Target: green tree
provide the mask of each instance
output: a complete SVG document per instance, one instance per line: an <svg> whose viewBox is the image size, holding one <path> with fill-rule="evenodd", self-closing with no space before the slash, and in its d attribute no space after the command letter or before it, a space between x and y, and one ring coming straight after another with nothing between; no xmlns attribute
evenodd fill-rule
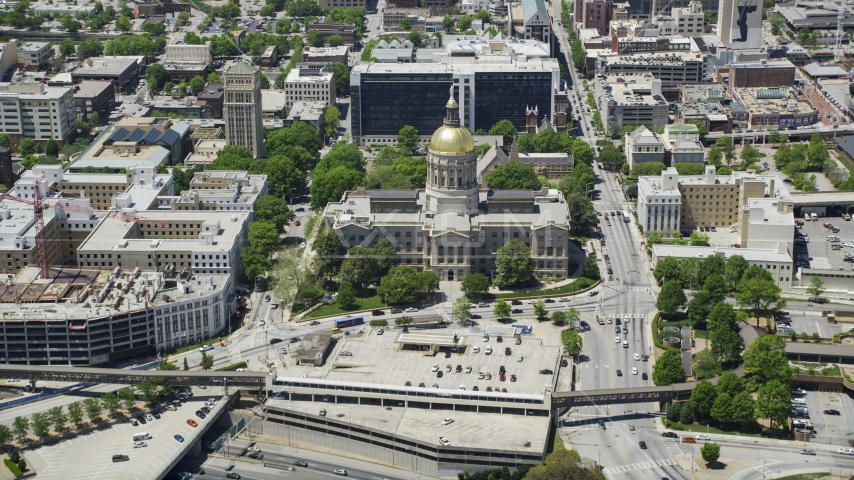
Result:
<svg viewBox="0 0 854 480"><path fill-rule="evenodd" d="M294 213L288 209L288 204L282 199L274 195L266 195L257 201L255 209L255 222L267 223L274 225L277 231L281 231L287 222L294 218Z"/></svg>
<svg viewBox="0 0 854 480"><path fill-rule="evenodd" d="M778 146L788 142L788 136L784 134L779 133L777 130L773 130L767 137L767 142ZM779 17L782 18L782 16Z"/></svg>
<svg viewBox="0 0 854 480"><path fill-rule="evenodd" d="M12 429L6 425L0 425L0 446L6 446L12 441L13 435Z"/></svg>
<svg viewBox="0 0 854 480"><path fill-rule="evenodd" d="M11 136L8 134L4 133L0 133L0 146L2 146L6 148L11 148L12 144L11 143Z"/></svg>
<svg viewBox="0 0 854 480"><path fill-rule="evenodd" d="M57 157L59 154L59 146L56 140L51 138L46 141L45 148L45 154L52 157Z"/></svg>
<svg viewBox="0 0 854 480"><path fill-rule="evenodd" d="M388 274L382 277L377 293L386 296L387 301L392 304L399 304L412 303L419 299L433 294L438 288L439 279L435 272L429 271L420 273L411 267L405 266L394 266L388 272Z"/></svg>
<svg viewBox="0 0 854 480"><path fill-rule="evenodd" d="M409 125L406 125L401 128L398 134L397 141L398 146L406 147L409 151L413 151L421 144L421 140L417 129Z"/></svg>
<svg viewBox="0 0 854 480"><path fill-rule="evenodd" d="M221 79L219 75L215 72L210 72L212 73L209 73L206 79L207 83L221 83Z"/></svg>
<svg viewBox="0 0 854 480"><path fill-rule="evenodd" d="M561 344L563 345L565 353L574 357L580 354L583 350L583 339L579 333L574 329L566 329L561 331Z"/></svg>
<svg viewBox="0 0 854 480"><path fill-rule="evenodd" d="M690 398L691 406L694 412L704 417L709 415L716 400L718 393L714 385L706 380L702 380L696 384L692 390Z"/></svg>
<svg viewBox="0 0 854 480"><path fill-rule="evenodd" d="M787 385L794 379L785 351L786 342L783 338L767 334L759 337L751 344L743 355L745 373L749 381L755 386L766 384L772 381L776 381Z"/></svg>
<svg viewBox="0 0 854 480"><path fill-rule="evenodd" d="M684 382L685 378L685 373L683 368L679 351L675 349L669 349L664 352L657 360L653 368L653 372L652 377L654 384L658 386Z"/></svg>
<svg viewBox="0 0 854 480"><path fill-rule="evenodd" d="M710 349L704 349L697 352L692 360L694 376L698 378L711 378L716 376L721 373L722 368L717 355Z"/></svg>
<svg viewBox="0 0 854 480"><path fill-rule="evenodd" d="M18 149L21 156L24 157L31 155L35 152L35 143L33 139L28 137L25 137L19 142Z"/></svg>
<svg viewBox="0 0 854 480"><path fill-rule="evenodd" d="M577 193L573 193L565 197L568 211L572 212L572 222L570 222L570 233L574 235L583 236L590 235L591 230L597 225L597 215L593 203L587 196ZM599 277L597 272L596 278Z"/></svg>
<svg viewBox="0 0 854 480"><path fill-rule="evenodd" d="M60 406L54 407L48 410L48 414L51 424L53 424L54 429L57 433L61 433L65 430L68 419L67 415L64 411L61 405Z"/></svg>
<svg viewBox="0 0 854 480"><path fill-rule="evenodd" d="M717 387L719 393L727 393L731 398L735 398L738 394L742 392L744 388L744 382L738 375L731 371L728 371L723 373L718 380Z"/></svg>
<svg viewBox="0 0 854 480"><path fill-rule="evenodd" d="M566 312L560 311L556 311L552 313L551 318L552 324L556 326L562 327L566 325Z"/></svg>
<svg viewBox="0 0 854 480"><path fill-rule="evenodd" d="M509 303L503 300L498 300L495 304L493 312L496 318L500 319L509 317L511 312L511 307Z"/></svg>
<svg viewBox="0 0 854 480"><path fill-rule="evenodd" d="M781 307L785 305L785 301L780 298L781 289L776 284L768 272L760 267L751 266L747 268L744 275L738 285L735 297L738 305L743 307L750 308L753 312L754 317L759 318L763 312L766 312L774 305ZM756 271L762 274L755 276L747 276L750 271Z"/></svg>
<svg viewBox="0 0 854 480"><path fill-rule="evenodd" d="M716 397L712 406L709 411L712 418L721 423L730 423L733 415L733 406L732 398L726 393L719 393Z"/></svg>
<svg viewBox="0 0 854 480"><path fill-rule="evenodd" d="M707 135L707 129L704 121L698 120L690 120L685 123L690 124L694 124L698 128L699 134L699 141L705 143Z"/></svg>
<svg viewBox="0 0 854 480"><path fill-rule="evenodd" d="M83 414L83 404L78 401L73 402L67 406L68 414L68 420L78 428L82 422Z"/></svg>
<svg viewBox="0 0 854 480"><path fill-rule="evenodd" d="M733 255L727 259L724 277L730 292L735 291L745 271L750 265L742 255Z"/></svg>
<svg viewBox="0 0 854 480"><path fill-rule="evenodd" d="M198 75L191 79L189 86L192 91L197 95L203 91L205 87L205 80L202 76Z"/></svg>
<svg viewBox="0 0 854 480"><path fill-rule="evenodd" d="M274 223L255 221L250 226L248 236L248 243L254 247L259 248L262 253L269 256L275 251L279 249L281 245L281 239Z"/></svg>
<svg viewBox="0 0 854 480"><path fill-rule="evenodd" d="M483 177L490 188L499 189L530 190L539 190L540 183L532 167L517 161L511 161L497 167Z"/></svg>
<svg viewBox="0 0 854 480"><path fill-rule="evenodd" d="M678 309L686 304L687 298L681 285L676 279L667 281L662 287L660 291L656 302L656 306L663 315L674 315Z"/></svg>
<svg viewBox="0 0 854 480"><path fill-rule="evenodd" d="M708 235L703 234L696 230L691 232L689 244L692 246L709 246L709 239Z"/></svg>
<svg viewBox="0 0 854 480"><path fill-rule="evenodd" d="M118 395L121 400L126 411L130 411L134 409L136 399L133 387L125 387L118 391ZM204 358L204 352L203 355Z"/></svg>
<svg viewBox="0 0 854 480"><path fill-rule="evenodd" d="M487 10L480 10L475 14L475 18L483 21L483 23L493 23L492 18L490 14Z"/></svg>
<svg viewBox="0 0 854 480"><path fill-rule="evenodd" d="M593 168L583 163L581 163L575 166L571 175L562 177L559 183L558 188L567 196L572 193L577 193L587 196L588 191L595 189L596 178Z"/></svg>
<svg viewBox="0 0 854 480"><path fill-rule="evenodd" d="M740 156L741 160L742 158L741 168L744 169L752 168L759 160L761 158L765 155L760 152L760 151L751 144L747 143L742 149Z"/></svg>
<svg viewBox="0 0 854 480"><path fill-rule="evenodd" d="M336 231L332 230L325 233L319 233L313 244L313 250L318 254L315 258L315 263L318 275L323 277L329 279L337 275L341 268L346 251Z"/></svg>
<svg viewBox="0 0 854 480"><path fill-rule="evenodd" d="M464 277L460 284L461 291L470 299L479 297L488 292L490 284L489 277L480 273L473 273Z"/></svg>
<svg viewBox="0 0 854 480"><path fill-rule="evenodd" d="M165 29L165 25L161 23L157 22L145 22L142 27L143 30L151 35L160 35L164 33Z"/></svg>
<svg viewBox="0 0 854 480"><path fill-rule="evenodd" d="M471 318L471 305L467 298L463 297L458 297L454 302L452 311L455 318L461 323L466 324Z"/></svg>
<svg viewBox="0 0 854 480"><path fill-rule="evenodd" d="M237 3L227 2L226 4L220 7L218 13L224 20L229 21L233 18L240 16L240 8Z"/></svg>
<svg viewBox="0 0 854 480"><path fill-rule="evenodd" d="M325 134L328 136L332 135L338 127L340 123L340 112L338 108L334 106L329 106L324 113L323 119L324 121Z"/></svg>
<svg viewBox="0 0 854 480"><path fill-rule="evenodd" d="M102 395L101 400L101 404L104 409L108 410L110 417L115 417L120 409L120 401L118 395L117 397L115 393L109 392Z"/></svg>
<svg viewBox="0 0 854 480"><path fill-rule="evenodd" d="M409 316L400 316L402 317L398 317L395 321L395 325L402 326L404 326L409 325L413 323L413 318Z"/></svg>
<svg viewBox="0 0 854 480"><path fill-rule="evenodd" d="M190 369L188 362L186 357L184 357L183 362L183 370L185 371L189 371Z"/></svg>
<svg viewBox="0 0 854 480"><path fill-rule="evenodd" d="M535 280L533 275L536 264L535 260L531 256L531 249L524 244L516 240L511 240L497 250L495 262L497 275L494 279L494 284L500 288L504 288L529 284Z"/></svg>
<svg viewBox="0 0 854 480"><path fill-rule="evenodd" d="M591 255L586 258L584 263L583 270L583 277L593 280L598 280L600 277L600 273L599 266L597 260L595 256Z"/></svg>
<svg viewBox="0 0 854 480"><path fill-rule="evenodd" d="M16 439L19 444L20 444L25 440L29 433L30 425L30 420L26 417L21 416L17 416L13 421L12 429Z"/></svg>
<svg viewBox="0 0 854 480"><path fill-rule="evenodd" d="M356 306L355 290L352 283L348 281L342 281L339 286L338 292L336 298L339 305L344 309L350 309Z"/></svg>
<svg viewBox="0 0 854 480"><path fill-rule="evenodd" d="M336 87L339 94L349 94L350 76L350 71L348 66L342 63L338 62L338 63L333 64L334 75L336 83Z"/></svg>
<svg viewBox="0 0 854 480"><path fill-rule="evenodd" d="M202 352L202 359L201 366L204 371L209 371L213 366L214 362L214 358L212 355L208 355L206 352Z"/></svg>
<svg viewBox="0 0 854 480"><path fill-rule="evenodd" d="M166 82L167 83L170 77L168 71L161 64L153 64L148 67L146 71L146 78L149 90L161 90Z"/></svg>
<svg viewBox="0 0 854 480"><path fill-rule="evenodd" d="M673 422L678 422L680 418L681 408L683 404L682 402L676 402L671 404L667 410L666 415L667 419Z"/></svg>
<svg viewBox="0 0 854 480"><path fill-rule="evenodd" d="M445 32L449 32L451 28L453 28L455 22L454 21L453 17L449 16L444 16L442 22L442 27Z"/></svg>
<svg viewBox="0 0 854 480"><path fill-rule="evenodd" d="M263 275L272 268L272 263L259 247L250 245L241 252L241 258L244 268L244 273L250 283L254 285L257 278Z"/></svg>
<svg viewBox="0 0 854 480"><path fill-rule="evenodd" d="M76 47L73 41L69 38L63 40L60 44L59 49L61 54L67 56L74 55L75 51L76 51Z"/></svg>
<svg viewBox="0 0 854 480"><path fill-rule="evenodd" d="M542 299L538 299L534 304L534 313L536 317L540 318L544 318L548 316L548 310L547 312L545 301Z"/></svg>
<svg viewBox="0 0 854 480"><path fill-rule="evenodd" d="M96 423L100 421L100 415L102 408L101 401L97 398L88 398L83 401L83 406L85 410L90 423Z"/></svg>
<svg viewBox="0 0 854 480"><path fill-rule="evenodd" d="M48 413L44 412L34 413L31 417L31 423L33 430L34 435L40 439L43 439L49 435L50 431L50 417Z"/></svg>
<svg viewBox="0 0 854 480"><path fill-rule="evenodd" d="M811 138L807 152L807 159L809 167L814 170L821 171L823 170L826 164L830 159L828 148L825 144L821 134L816 133Z"/></svg>
<svg viewBox="0 0 854 480"><path fill-rule="evenodd" d="M720 456L720 446L716 443L704 443L701 449L701 453L702 457L707 463L711 464L716 462Z"/></svg>
<svg viewBox="0 0 854 480"><path fill-rule="evenodd" d="M468 30L472 23L471 17L467 16L461 16L456 23L456 28L460 31L464 31Z"/></svg>
<svg viewBox="0 0 854 480"><path fill-rule="evenodd" d="M498 122L491 127L489 131L489 135L501 135L503 138L503 145L507 146L512 144L513 141L517 134L517 131L513 123L506 119Z"/></svg>
<svg viewBox="0 0 854 480"><path fill-rule="evenodd" d="M309 29L307 36L307 42L309 46L318 48L323 46L323 41L322 34L318 30L314 29Z"/></svg>
<svg viewBox="0 0 854 480"><path fill-rule="evenodd" d="M124 16L120 16L115 22L115 25L118 30L122 32L129 32L132 28L132 24L129 18Z"/></svg>
<svg viewBox="0 0 854 480"><path fill-rule="evenodd" d="M825 290L825 286L823 280L817 276L813 276L810 281L810 283L806 290L807 293L812 296L815 301L818 301L819 297Z"/></svg>
<svg viewBox="0 0 854 480"><path fill-rule="evenodd" d="M659 259L653 272L653 276L659 284L667 280L679 279L678 268L678 261L674 258L670 256L667 256Z"/></svg>
<svg viewBox="0 0 854 480"><path fill-rule="evenodd" d="M577 309L573 307L568 310L565 317L567 323L568 323L569 327L575 329L577 326L581 318L580 313Z"/></svg>
<svg viewBox="0 0 854 480"><path fill-rule="evenodd" d="M728 420L732 423L740 425L746 425L754 422L755 416L755 411L756 403L752 395L749 392L743 391L734 396L732 402L731 413Z"/></svg>
<svg viewBox="0 0 854 480"><path fill-rule="evenodd" d="M692 408L690 403L684 403L681 408L680 413L679 422L685 425L691 424L695 421L695 416Z"/></svg>
<svg viewBox="0 0 854 480"><path fill-rule="evenodd" d="M179 13L176 20L176 24L179 26L184 26L188 24L189 22L189 13L184 11Z"/></svg>
<svg viewBox="0 0 854 480"><path fill-rule="evenodd" d="M769 420L771 429L776 425L781 426L785 425L788 419L790 411L791 394L787 385L777 380L772 380L759 386L755 407L756 416Z"/></svg>

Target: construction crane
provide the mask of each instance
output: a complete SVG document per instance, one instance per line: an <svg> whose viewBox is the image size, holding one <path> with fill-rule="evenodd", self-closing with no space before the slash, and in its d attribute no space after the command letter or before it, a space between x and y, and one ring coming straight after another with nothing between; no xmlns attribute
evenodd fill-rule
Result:
<svg viewBox="0 0 854 480"><path fill-rule="evenodd" d="M37 180L32 200L4 194L0 195L0 201L7 200L26 204L32 206L36 233L36 254L40 277L44 279L50 278L50 271L47 250L47 242L44 231L44 211L51 208L67 212L77 213L104 218L119 218L122 222L152 225L164 228L170 228L170 222L162 220L145 219L132 211L123 212L116 209L108 210L96 210L89 207L85 207L73 202L63 202L61 198L51 197L41 198L39 184L45 183L41 180Z"/></svg>

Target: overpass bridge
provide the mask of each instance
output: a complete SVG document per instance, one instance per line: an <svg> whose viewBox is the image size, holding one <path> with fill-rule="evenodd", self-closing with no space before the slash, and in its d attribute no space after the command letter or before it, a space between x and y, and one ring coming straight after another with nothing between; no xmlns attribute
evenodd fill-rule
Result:
<svg viewBox="0 0 854 480"><path fill-rule="evenodd" d="M32 383L39 381L51 381L77 383L98 383L134 385L154 377L164 377L169 385L176 386L221 386L248 387L260 389L266 388L268 378L273 379L270 375L260 372L206 371L154 370L133 370L102 368L46 366L39 366L0 364L0 378L28 381Z"/></svg>

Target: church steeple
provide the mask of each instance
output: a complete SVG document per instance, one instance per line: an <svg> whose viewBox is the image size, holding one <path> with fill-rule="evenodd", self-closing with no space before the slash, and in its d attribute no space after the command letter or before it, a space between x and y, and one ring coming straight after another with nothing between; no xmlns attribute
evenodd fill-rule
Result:
<svg viewBox="0 0 854 480"><path fill-rule="evenodd" d="M450 97L446 105L446 116L444 121L444 125L454 127L460 127L459 112L459 106L454 97L454 88L451 84L450 91Z"/></svg>

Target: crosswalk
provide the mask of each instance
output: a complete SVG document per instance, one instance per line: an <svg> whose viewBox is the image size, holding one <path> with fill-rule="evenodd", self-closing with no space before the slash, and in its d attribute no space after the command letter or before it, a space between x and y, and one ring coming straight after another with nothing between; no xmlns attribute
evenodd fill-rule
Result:
<svg viewBox="0 0 854 480"><path fill-rule="evenodd" d="M659 460L643 462L602 469L605 475L614 475L634 471L677 465L676 461L672 459L663 459Z"/></svg>
<svg viewBox="0 0 854 480"><path fill-rule="evenodd" d="M676 455L682 453L679 442L678 444L675 440L669 440L662 439L662 442L667 450L672 454L670 455Z"/></svg>
<svg viewBox="0 0 854 480"><path fill-rule="evenodd" d="M618 318L623 319L634 319L639 320L643 319L647 317L647 315L642 313L609 313L605 315L605 318L609 318L614 319Z"/></svg>

